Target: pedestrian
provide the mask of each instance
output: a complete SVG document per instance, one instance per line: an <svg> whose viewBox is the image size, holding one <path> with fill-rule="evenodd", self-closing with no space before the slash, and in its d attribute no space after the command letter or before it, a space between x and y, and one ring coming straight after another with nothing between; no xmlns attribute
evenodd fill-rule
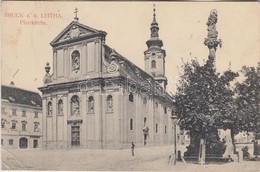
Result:
<svg viewBox="0 0 260 172"><path fill-rule="evenodd" d="M132 156L134 156L134 150L135 144L132 142L131 148Z"/></svg>

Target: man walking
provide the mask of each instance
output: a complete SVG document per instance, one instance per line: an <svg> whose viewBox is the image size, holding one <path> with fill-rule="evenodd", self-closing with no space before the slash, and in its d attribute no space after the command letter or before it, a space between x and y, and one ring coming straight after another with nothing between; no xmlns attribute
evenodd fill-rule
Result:
<svg viewBox="0 0 260 172"><path fill-rule="evenodd" d="M133 157L134 155L134 150L135 144L132 142L131 150L132 154Z"/></svg>

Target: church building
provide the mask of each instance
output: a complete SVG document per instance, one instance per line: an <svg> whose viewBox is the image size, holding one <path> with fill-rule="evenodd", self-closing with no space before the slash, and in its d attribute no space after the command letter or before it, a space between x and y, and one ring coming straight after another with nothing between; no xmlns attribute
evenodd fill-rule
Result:
<svg viewBox="0 0 260 172"><path fill-rule="evenodd" d="M167 80L165 73L165 64L166 52L162 48L163 42L159 37L159 26L156 20L155 8L150 29L151 34L150 38L146 43L148 48L144 52L145 70L143 70L121 55L105 43L106 32L89 27L80 23L78 18L76 9L76 15L73 21L50 43L53 48L53 54L52 75L50 72L51 68L49 63L46 64L45 69L46 73L44 79L44 85L38 89L42 92L43 122L43 148L72 148L76 147L81 148L116 149L129 148L132 142L138 147L147 146L154 146L165 145L173 143L173 126L171 120L173 101L172 97L166 92Z"/></svg>

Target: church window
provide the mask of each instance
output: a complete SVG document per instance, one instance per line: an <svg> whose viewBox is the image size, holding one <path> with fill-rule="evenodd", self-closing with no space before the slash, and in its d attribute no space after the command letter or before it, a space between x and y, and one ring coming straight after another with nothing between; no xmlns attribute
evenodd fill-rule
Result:
<svg viewBox="0 0 260 172"><path fill-rule="evenodd" d="M130 119L130 130L133 130L133 119Z"/></svg>
<svg viewBox="0 0 260 172"><path fill-rule="evenodd" d="M71 116L76 116L80 115L80 108L79 97L76 95L74 95L71 99Z"/></svg>
<svg viewBox="0 0 260 172"><path fill-rule="evenodd" d="M129 101L132 102L134 101L134 97L132 93L130 93L129 96Z"/></svg>
<svg viewBox="0 0 260 172"><path fill-rule="evenodd" d="M39 122L34 122L34 132L39 132L40 130L39 126Z"/></svg>
<svg viewBox="0 0 260 172"><path fill-rule="evenodd" d="M146 124L147 118L145 116L144 121L144 126L146 126Z"/></svg>
<svg viewBox="0 0 260 172"><path fill-rule="evenodd" d="M12 115L15 116L16 116L16 109L12 109Z"/></svg>
<svg viewBox="0 0 260 172"><path fill-rule="evenodd" d="M12 124L11 128L12 130L16 130L16 125L17 121L13 120L12 119Z"/></svg>
<svg viewBox="0 0 260 172"><path fill-rule="evenodd" d="M158 124L156 123L155 133L158 133Z"/></svg>
<svg viewBox="0 0 260 172"><path fill-rule="evenodd" d="M167 107L164 107L164 113L167 114Z"/></svg>
<svg viewBox="0 0 260 172"><path fill-rule="evenodd" d="M63 114L63 102L64 101L60 100L58 102L58 114L61 115Z"/></svg>
<svg viewBox="0 0 260 172"><path fill-rule="evenodd" d="M93 96L90 96L88 99L88 112L94 112L94 100Z"/></svg>
<svg viewBox="0 0 260 172"><path fill-rule="evenodd" d="M76 72L77 73L80 69L80 54L78 50L77 50L73 51L73 52L71 56L72 60L72 72Z"/></svg>
<svg viewBox="0 0 260 172"><path fill-rule="evenodd" d="M156 61L154 60L152 60L151 65L152 68L156 68Z"/></svg>
<svg viewBox="0 0 260 172"><path fill-rule="evenodd" d="M13 139L9 139L9 145L13 145Z"/></svg>
<svg viewBox="0 0 260 172"><path fill-rule="evenodd" d="M24 110L22 110L22 117L26 117L26 111Z"/></svg>
<svg viewBox="0 0 260 172"><path fill-rule="evenodd" d="M27 122L26 121L22 121L22 131L26 131L26 126Z"/></svg>
<svg viewBox="0 0 260 172"><path fill-rule="evenodd" d="M48 108L47 111L48 109L47 113L48 111L48 116L52 116L52 103L50 101L48 104Z"/></svg>
<svg viewBox="0 0 260 172"><path fill-rule="evenodd" d="M113 97L110 95L108 95L107 98L107 109L108 111L112 111L113 109Z"/></svg>

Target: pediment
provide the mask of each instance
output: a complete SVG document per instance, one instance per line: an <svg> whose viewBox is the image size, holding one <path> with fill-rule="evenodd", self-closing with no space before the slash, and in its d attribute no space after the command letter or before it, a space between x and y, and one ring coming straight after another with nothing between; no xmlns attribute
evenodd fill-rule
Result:
<svg viewBox="0 0 260 172"><path fill-rule="evenodd" d="M52 46L56 44L63 43L70 40L76 39L82 37L84 37L100 33L104 32L89 27L74 21L73 21L50 43Z"/></svg>

